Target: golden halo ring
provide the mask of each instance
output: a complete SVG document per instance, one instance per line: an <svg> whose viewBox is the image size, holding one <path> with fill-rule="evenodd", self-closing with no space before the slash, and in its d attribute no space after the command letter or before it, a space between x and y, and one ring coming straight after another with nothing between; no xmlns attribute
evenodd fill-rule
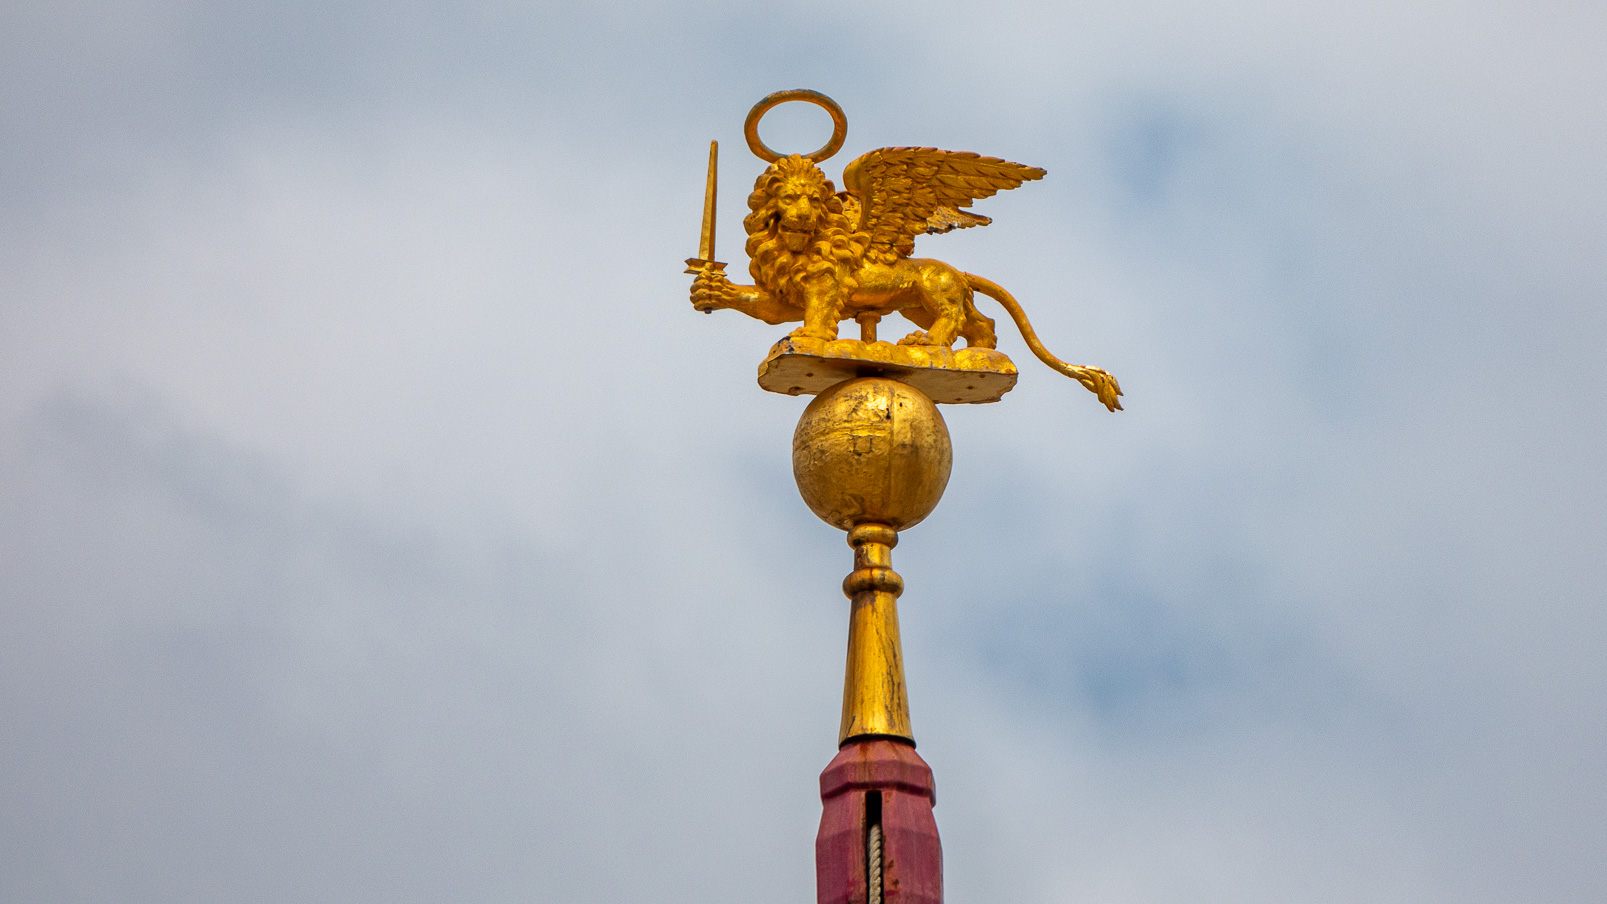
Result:
<svg viewBox="0 0 1607 904"><path fill-rule="evenodd" d="M826 110L832 118L834 127L832 135L828 142L818 150L802 156L816 163L822 162L838 152L845 141L847 129L847 120L842 108L832 99L817 91L806 89L792 89L773 93L760 100L749 112L745 121L744 134L750 150L758 157L768 163L774 163L783 156L765 145L758 133L759 122L765 113L779 104L790 101L804 101L812 103Z"/></svg>

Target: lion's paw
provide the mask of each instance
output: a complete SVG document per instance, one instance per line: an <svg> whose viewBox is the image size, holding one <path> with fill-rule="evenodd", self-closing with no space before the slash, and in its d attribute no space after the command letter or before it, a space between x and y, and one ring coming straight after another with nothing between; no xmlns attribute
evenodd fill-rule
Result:
<svg viewBox="0 0 1607 904"><path fill-rule="evenodd" d="M834 341L838 338L837 331L808 326L802 326L793 330L788 334L788 338L795 339L803 339L827 341Z"/></svg>
<svg viewBox="0 0 1607 904"><path fill-rule="evenodd" d="M928 346L936 344L932 341L930 334L925 331L916 330L900 340L897 344L907 346Z"/></svg>
<svg viewBox="0 0 1607 904"><path fill-rule="evenodd" d="M719 309L737 307L741 299L739 290L722 273L706 271L698 276L693 282L690 291L690 296L694 309L706 313Z"/></svg>

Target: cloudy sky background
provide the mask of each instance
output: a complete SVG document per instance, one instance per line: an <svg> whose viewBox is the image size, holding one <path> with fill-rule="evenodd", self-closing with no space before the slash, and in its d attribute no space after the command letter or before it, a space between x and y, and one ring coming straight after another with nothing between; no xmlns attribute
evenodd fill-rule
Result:
<svg viewBox="0 0 1607 904"><path fill-rule="evenodd" d="M779 328L690 310L680 260L694 253L707 140L723 142L720 255L739 273L742 199L761 165L741 147L741 117L766 92L813 86L849 113L849 144L828 170L880 145L928 144L1042 165L1049 178L980 204L995 226L922 240L928 253L1011 287L1053 351L1119 375L1129 410L1112 416L1000 329L1024 374L1005 404L947 409L956 463L946 501L897 550L915 734L937 774L949 900L1060 902L1595 902L1607 895L1605 443L1607 14L1589 2L969 4L677 4L76 2L0 7L0 900L23 902L811 902L818 774L835 750L850 551L796 499L787 452L801 401L759 391L752 373ZM816 147L826 118L793 104L765 121L774 146Z"/></svg>

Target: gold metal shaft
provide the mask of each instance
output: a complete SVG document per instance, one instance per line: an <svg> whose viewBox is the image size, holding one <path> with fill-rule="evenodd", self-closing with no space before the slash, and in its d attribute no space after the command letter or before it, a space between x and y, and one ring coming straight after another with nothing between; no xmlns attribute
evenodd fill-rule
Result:
<svg viewBox="0 0 1607 904"><path fill-rule="evenodd" d="M891 549L897 544L897 532L886 524L866 523L854 526L847 538L855 553L855 570L844 581L843 590L852 602L845 677L843 709L839 744L859 736L872 735L902 738L913 742L905 683L896 602L903 589L903 580L891 567Z"/></svg>
<svg viewBox="0 0 1607 904"><path fill-rule="evenodd" d="M848 542L854 551L855 569L842 583L851 605L840 743L859 737L878 736L912 741L897 610L904 580L891 568L891 551L898 541L898 532L921 522L939 503L951 469L952 449L946 426L933 400L912 386L881 376L846 380L822 392L802 414L793 439L793 473L803 500L819 518L848 532Z"/></svg>

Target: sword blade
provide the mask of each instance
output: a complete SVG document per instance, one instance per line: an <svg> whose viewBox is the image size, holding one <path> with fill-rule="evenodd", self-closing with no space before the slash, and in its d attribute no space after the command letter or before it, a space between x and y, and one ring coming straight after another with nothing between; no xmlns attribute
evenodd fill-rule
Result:
<svg viewBox="0 0 1607 904"><path fill-rule="evenodd" d="M716 219L717 167L718 141L711 141L709 156L705 198L699 249L699 258L706 261L714 261L714 248Z"/></svg>

